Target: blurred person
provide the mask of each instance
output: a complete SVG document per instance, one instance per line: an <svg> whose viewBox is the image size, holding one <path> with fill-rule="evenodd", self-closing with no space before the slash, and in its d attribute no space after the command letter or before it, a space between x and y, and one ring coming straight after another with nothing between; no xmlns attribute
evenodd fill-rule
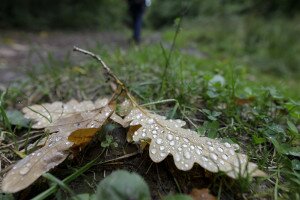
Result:
<svg viewBox="0 0 300 200"><path fill-rule="evenodd" d="M151 4L151 0L127 0L129 8L129 13L132 19L133 38L133 39L136 44L139 44L141 40L141 35L142 21L143 15L145 11L146 6L150 6Z"/></svg>

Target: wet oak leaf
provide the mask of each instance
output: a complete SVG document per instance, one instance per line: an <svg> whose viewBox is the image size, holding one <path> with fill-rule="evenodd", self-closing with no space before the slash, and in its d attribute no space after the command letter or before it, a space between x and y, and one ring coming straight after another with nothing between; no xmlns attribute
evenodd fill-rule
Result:
<svg viewBox="0 0 300 200"><path fill-rule="evenodd" d="M86 111L67 116L66 118L61 118L47 127L46 130L52 133L46 141L45 145L41 148L25 157L25 158L19 161L5 176L2 183L2 191L12 193L17 192L29 186L44 173L55 167L66 159L69 154L69 149L77 145L83 145L90 141L92 137L102 126L104 124L114 111L114 109L107 105L104 108L91 111ZM78 133L84 134L79 138ZM68 140L71 135L71 141Z"/></svg>
<svg viewBox="0 0 300 200"><path fill-rule="evenodd" d="M217 139L212 139L205 137L201 137L194 131L182 128L185 124L185 122L181 120L166 120L165 117L152 113L146 110L137 109L131 111L129 115L125 117L125 121L130 121L130 126L135 126L139 125L142 126L133 133L133 141L137 142L147 140L151 140L149 151L150 158L155 162L160 162L166 158L170 154L173 156L174 162L177 168L184 171L190 170L193 167L194 163L197 163L208 171L215 172L221 171L226 173L230 177L234 178L250 176L264 176L265 174L257 168L256 164L249 162L246 155L236 152L238 145L233 145L226 142L224 143Z"/></svg>
<svg viewBox="0 0 300 200"><path fill-rule="evenodd" d="M73 99L66 103L60 102L47 103L39 105L34 105L23 108L24 117L28 119L33 119L36 123L33 124L32 127L37 129L46 127L62 118L69 117L67 116L71 116L74 114L82 112L89 111L101 108L107 105L108 103L108 99L104 98L103 99L99 99L94 102L90 101L86 101L78 102L79 101Z"/></svg>

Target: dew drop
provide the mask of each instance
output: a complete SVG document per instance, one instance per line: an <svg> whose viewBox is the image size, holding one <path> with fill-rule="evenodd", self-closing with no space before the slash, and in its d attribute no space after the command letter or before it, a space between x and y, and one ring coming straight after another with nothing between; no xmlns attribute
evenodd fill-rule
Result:
<svg viewBox="0 0 300 200"><path fill-rule="evenodd" d="M36 155L37 157L41 155L41 153L39 151Z"/></svg>
<svg viewBox="0 0 300 200"><path fill-rule="evenodd" d="M157 132L158 131L154 130L153 129L152 134L157 134Z"/></svg>
<svg viewBox="0 0 300 200"><path fill-rule="evenodd" d="M142 133L142 137L146 137L146 133Z"/></svg>
<svg viewBox="0 0 300 200"><path fill-rule="evenodd" d="M202 157L203 160L207 162L209 160L205 157Z"/></svg>
<svg viewBox="0 0 300 200"><path fill-rule="evenodd" d="M92 128L96 127L95 123L91 123L90 127Z"/></svg>
<svg viewBox="0 0 300 200"><path fill-rule="evenodd" d="M220 162L223 166L224 165L224 161L222 160L220 160Z"/></svg>
<svg viewBox="0 0 300 200"><path fill-rule="evenodd" d="M187 164L185 164L185 167L188 168L190 166Z"/></svg>
<svg viewBox="0 0 300 200"><path fill-rule="evenodd" d="M178 136L174 139L179 140L179 137Z"/></svg>
<svg viewBox="0 0 300 200"><path fill-rule="evenodd" d="M170 144L172 146L176 145L175 144L175 141L170 141L169 145Z"/></svg>
<svg viewBox="0 0 300 200"><path fill-rule="evenodd" d="M212 143L208 141L207 143L208 145L212 145Z"/></svg>
<svg viewBox="0 0 300 200"><path fill-rule="evenodd" d="M182 148L180 147L179 146L178 151L182 151Z"/></svg>
<svg viewBox="0 0 300 200"><path fill-rule="evenodd" d="M162 142L163 142L161 138L158 138L156 141L157 144L162 144Z"/></svg>
<svg viewBox="0 0 300 200"><path fill-rule="evenodd" d="M190 147L193 151L195 148L192 144Z"/></svg>
<svg viewBox="0 0 300 200"><path fill-rule="evenodd" d="M149 126L150 125L154 123L154 119L150 118L148 121Z"/></svg>
<svg viewBox="0 0 300 200"><path fill-rule="evenodd" d="M234 144L232 145L235 150L239 150L239 145L238 144Z"/></svg>
<svg viewBox="0 0 300 200"><path fill-rule="evenodd" d="M229 153L232 155L236 154L235 153L235 151L231 149L230 149Z"/></svg>
<svg viewBox="0 0 300 200"><path fill-rule="evenodd" d="M183 144L182 147L186 148L188 146L185 144Z"/></svg>
<svg viewBox="0 0 300 200"><path fill-rule="evenodd" d="M220 152L223 152L223 149L220 147L219 147L216 149Z"/></svg>
<svg viewBox="0 0 300 200"><path fill-rule="evenodd" d="M162 151L166 148L164 146L160 146L160 150Z"/></svg>
<svg viewBox="0 0 300 200"><path fill-rule="evenodd" d="M211 152L210 156L213 160L217 160L218 158L216 154L212 153Z"/></svg>
<svg viewBox="0 0 300 200"><path fill-rule="evenodd" d="M48 165L47 163L46 169L49 170L55 167L56 165L56 163L49 163Z"/></svg>
<svg viewBox="0 0 300 200"><path fill-rule="evenodd" d="M162 152L160 154L161 157L165 157L166 155L166 153Z"/></svg>
<svg viewBox="0 0 300 200"><path fill-rule="evenodd" d="M152 150L151 148L151 153L154 154L156 154L157 151L154 147Z"/></svg>
<svg viewBox="0 0 300 200"><path fill-rule="evenodd" d="M231 146L228 142L225 142L224 145L228 148L232 147Z"/></svg>
<svg viewBox="0 0 300 200"><path fill-rule="evenodd" d="M184 141L188 143L190 141L186 138L183 138Z"/></svg>
<svg viewBox="0 0 300 200"><path fill-rule="evenodd" d="M196 153L199 155L201 155L202 152L200 151L202 150L196 149Z"/></svg>
<svg viewBox="0 0 300 200"><path fill-rule="evenodd" d="M214 151L214 148L211 146L210 146L207 148L211 151Z"/></svg>
<svg viewBox="0 0 300 200"><path fill-rule="evenodd" d="M174 156L174 160L177 162L179 162L181 158L180 159L180 155L176 153Z"/></svg>
<svg viewBox="0 0 300 200"><path fill-rule="evenodd" d="M153 135L154 140L157 136L158 135Z"/></svg>
<svg viewBox="0 0 300 200"><path fill-rule="evenodd" d="M23 167L25 168L20 169L19 173L22 175L23 175L27 174L30 170L31 169L27 167Z"/></svg>
<svg viewBox="0 0 300 200"><path fill-rule="evenodd" d="M167 137L167 138L169 141L173 140L173 135L172 134L168 134Z"/></svg>
<svg viewBox="0 0 300 200"><path fill-rule="evenodd" d="M228 158L228 156L224 154L223 153L222 158L225 160L229 159Z"/></svg>
<svg viewBox="0 0 300 200"><path fill-rule="evenodd" d="M191 155L189 151L185 151L184 153L184 157L187 159L190 159L191 157Z"/></svg>

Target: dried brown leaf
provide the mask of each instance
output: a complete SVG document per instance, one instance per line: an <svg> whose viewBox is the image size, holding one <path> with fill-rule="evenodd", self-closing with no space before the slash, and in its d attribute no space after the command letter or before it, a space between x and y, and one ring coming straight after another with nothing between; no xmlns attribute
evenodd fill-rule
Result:
<svg viewBox="0 0 300 200"><path fill-rule="evenodd" d="M90 101L85 101L79 102L73 99L66 103L59 102L47 103L39 105L34 105L23 108L24 116L26 118L33 120L37 122L31 127L36 128L44 128L48 126L52 123L54 123L60 119L82 112L89 111L101 108L107 105L108 103L108 99L104 98L105 99L99 99L94 102Z"/></svg>
<svg viewBox="0 0 300 200"><path fill-rule="evenodd" d="M97 131L106 121L110 117L114 110L108 106L105 106L104 108L91 111L86 111L68 116L64 118L60 118L45 129L56 133L51 134L46 142L45 146L32 153L21 160L7 173L2 182L2 191L12 193L17 192L27 187L44 173L53 168L65 160L69 153L70 148L75 145L82 145L88 142ZM80 137L78 136L82 133L86 134ZM67 140L71 134L71 141Z"/></svg>
<svg viewBox="0 0 300 200"><path fill-rule="evenodd" d="M226 142L224 143L217 139L212 139L205 137L201 137L194 131L182 128L185 124L185 122L181 120L166 120L165 117L152 113L146 110L134 109L130 113L125 119L125 121L131 121L130 125L133 126L142 125L134 134L132 139L136 142L146 140L151 140L149 150L150 158L155 162L160 162L166 158L170 153L173 157L176 167L181 170L186 171L191 169L195 163L197 163L209 171L214 172L222 171L232 178L243 177L248 175L253 176L261 176L265 174L262 171L258 170L256 164L249 162L246 155L236 152L238 145L232 145Z"/></svg>
<svg viewBox="0 0 300 200"><path fill-rule="evenodd" d="M217 198L211 194L210 193L209 189L205 188L201 189L197 189L195 188L191 191L190 195L193 199L194 200L216 200Z"/></svg>

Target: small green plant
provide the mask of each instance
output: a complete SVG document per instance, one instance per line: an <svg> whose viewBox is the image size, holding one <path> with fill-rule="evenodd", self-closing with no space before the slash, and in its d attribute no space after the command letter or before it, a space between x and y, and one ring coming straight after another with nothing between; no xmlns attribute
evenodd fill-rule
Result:
<svg viewBox="0 0 300 200"><path fill-rule="evenodd" d="M113 136L109 135L105 135L105 141L104 139L101 143L101 147L106 148L114 148L118 147L118 143L114 140Z"/></svg>

